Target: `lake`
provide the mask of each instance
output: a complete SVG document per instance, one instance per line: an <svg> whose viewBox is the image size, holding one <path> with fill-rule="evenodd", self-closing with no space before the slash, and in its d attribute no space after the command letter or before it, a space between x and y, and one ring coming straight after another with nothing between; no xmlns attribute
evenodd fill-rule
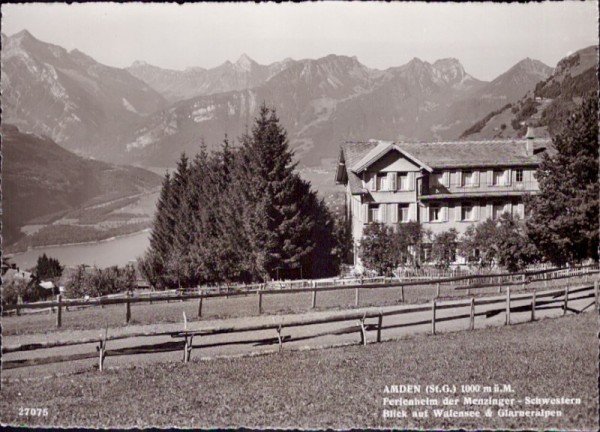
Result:
<svg viewBox="0 0 600 432"><path fill-rule="evenodd" d="M149 245L149 237L150 233L149 230L110 240L95 243L65 246L58 246L42 247L29 250L26 252L15 254L11 257L11 261L17 264L20 268L27 269L36 265L38 257L45 253L47 256L58 259L62 265L71 266L82 264L95 265L99 267L105 267L115 265L122 266L142 255Z"/></svg>

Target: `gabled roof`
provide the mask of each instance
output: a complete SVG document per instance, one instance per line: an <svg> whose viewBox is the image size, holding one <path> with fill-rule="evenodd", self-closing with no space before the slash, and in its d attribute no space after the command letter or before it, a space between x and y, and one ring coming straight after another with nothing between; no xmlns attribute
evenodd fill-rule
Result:
<svg viewBox="0 0 600 432"><path fill-rule="evenodd" d="M541 160L542 152L534 151L545 148L552 151L551 139L511 139L507 140L473 141L428 142L401 142L379 141L375 140L358 142L346 142L341 145L341 151L336 181L342 183L342 174L344 170L352 194L366 193L359 174L391 150L396 150L428 171L437 169L460 168L488 168L508 166L537 166ZM534 154L527 154L527 141L533 146Z"/></svg>
<svg viewBox="0 0 600 432"><path fill-rule="evenodd" d="M411 159L421 167L429 171L433 171L430 167L413 156L409 154L402 148L395 143L390 141L379 141L377 145L363 156L360 160L353 165L351 169L358 174L365 170L375 162L392 150L396 150L408 158Z"/></svg>

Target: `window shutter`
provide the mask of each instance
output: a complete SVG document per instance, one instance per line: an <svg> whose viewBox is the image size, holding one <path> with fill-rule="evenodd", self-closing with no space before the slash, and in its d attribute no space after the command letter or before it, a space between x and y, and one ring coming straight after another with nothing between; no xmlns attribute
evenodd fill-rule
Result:
<svg viewBox="0 0 600 432"><path fill-rule="evenodd" d="M386 211L387 205L383 204L380 204L379 207L378 212L379 222L383 223L387 222L386 216Z"/></svg>
<svg viewBox="0 0 600 432"><path fill-rule="evenodd" d="M398 215L399 213L398 204L388 204L388 206L390 217L390 222L393 223L398 223Z"/></svg>
<svg viewBox="0 0 600 432"><path fill-rule="evenodd" d="M487 182L488 186L492 186L494 183L494 171L492 170L488 170L487 173Z"/></svg>
<svg viewBox="0 0 600 432"><path fill-rule="evenodd" d="M369 205L365 203L366 204L362 204L362 219L364 223L366 223L368 222L369 212Z"/></svg>
<svg viewBox="0 0 600 432"><path fill-rule="evenodd" d="M407 190L411 191L415 189L415 173L413 172L408 172L407 177L408 184L408 188Z"/></svg>
<svg viewBox="0 0 600 432"><path fill-rule="evenodd" d="M441 209L442 215L442 220L445 222L449 221L448 220L448 208L447 206L443 206Z"/></svg>
<svg viewBox="0 0 600 432"><path fill-rule="evenodd" d="M395 172L392 172L388 173L388 190L392 191L396 191L397 189L397 173Z"/></svg>
<svg viewBox="0 0 600 432"><path fill-rule="evenodd" d="M429 222L429 208L426 204L425 206L421 207L422 213L422 218L423 222Z"/></svg>
<svg viewBox="0 0 600 432"><path fill-rule="evenodd" d="M487 218L492 218L493 220L493 204L491 203L487 203L486 208L486 214Z"/></svg>
<svg viewBox="0 0 600 432"><path fill-rule="evenodd" d="M523 219L524 217L524 203L521 202L517 204L517 210L519 218Z"/></svg>
<svg viewBox="0 0 600 432"><path fill-rule="evenodd" d="M512 215L512 203L508 202L505 206L505 212L506 212L510 215Z"/></svg>
<svg viewBox="0 0 600 432"><path fill-rule="evenodd" d="M460 218L462 217L461 212L462 214L461 206L460 204L456 204L454 208L455 214L455 220L457 221L459 221L463 220Z"/></svg>
<svg viewBox="0 0 600 432"><path fill-rule="evenodd" d="M507 169L505 173L505 183L510 186L512 183L512 171L511 169Z"/></svg>
<svg viewBox="0 0 600 432"><path fill-rule="evenodd" d="M475 187L479 187L480 183L480 172L478 171L474 171L473 176L474 174L474 185Z"/></svg>
<svg viewBox="0 0 600 432"><path fill-rule="evenodd" d="M479 220L480 216L480 207L478 203L474 203L473 206L473 220Z"/></svg>
<svg viewBox="0 0 600 432"><path fill-rule="evenodd" d="M417 220L416 215L417 217L416 211L418 210L417 205L416 203L411 203L409 204L408 217L409 221L415 221Z"/></svg>
<svg viewBox="0 0 600 432"><path fill-rule="evenodd" d="M450 187L450 172L448 171L444 171L442 175L442 182L445 187Z"/></svg>
<svg viewBox="0 0 600 432"><path fill-rule="evenodd" d="M462 171L458 170L457 173L457 187L461 187L463 186L462 179Z"/></svg>

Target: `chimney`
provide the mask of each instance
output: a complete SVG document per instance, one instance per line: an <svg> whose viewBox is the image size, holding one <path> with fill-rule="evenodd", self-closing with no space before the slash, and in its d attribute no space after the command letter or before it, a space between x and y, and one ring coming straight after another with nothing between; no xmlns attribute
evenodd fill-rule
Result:
<svg viewBox="0 0 600 432"><path fill-rule="evenodd" d="M535 136L534 132L534 128L530 126L528 126L526 136L525 135L526 143L526 154L527 156L531 156L534 154L533 143Z"/></svg>

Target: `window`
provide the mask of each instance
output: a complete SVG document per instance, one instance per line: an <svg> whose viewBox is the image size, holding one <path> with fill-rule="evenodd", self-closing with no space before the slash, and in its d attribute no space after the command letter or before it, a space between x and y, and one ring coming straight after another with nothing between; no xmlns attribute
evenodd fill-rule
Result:
<svg viewBox="0 0 600 432"><path fill-rule="evenodd" d="M429 221L432 222L441 222L442 220L441 208L438 206L433 206L429 207Z"/></svg>
<svg viewBox="0 0 600 432"><path fill-rule="evenodd" d="M408 173L404 172L400 172L399 174L398 172L398 189L402 191L406 191L410 189L409 188Z"/></svg>
<svg viewBox="0 0 600 432"><path fill-rule="evenodd" d="M504 170L495 170L493 173L493 185L498 186L503 186L508 184L507 181L507 172Z"/></svg>
<svg viewBox="0 0 600 432"><path fill-rule="evenodd" d="M462 172L463 186L475 186L476 182L475 181L475 173L472 171L464 171Z"/></svg>
<svg viewBox="0 0 600 432"><path fill-rule="evenodd" d="M520 183L523 182L523 170L521 169L517 169L516 172L516 182Z"/></svg>
<svg viewBox="0 0 600 432"><path fill-rule="evenodd" d="M379 222L379 205L369 205L368 222L371 223L375 223Z"/></svg>
<svg viewBox="0 0 600 432"><path fill-rule="evenodd" d="M398 221L401 222L408 222L409 220L409 205L407 204L399 204L398 211Z"/></svg>
<svg viewBox="0 0 600 432"><path fill-rule="evenodd" d="M377 180L376 190L381 191L389 190L388 189L387 174L385 173L380 173L378 174L377 175Z"/></svg>
<svg viewBox="0 0 600 432"><path fill-rule="evenodd" d="M463 203L461 207L461 220L465 221L469 221L474 220L474 209L472 204L470 203Z"/></svg>
<svg viewBox="0 0 600 432"><path fill-rule="evenodd" d="M493 204L492 213L492 217L495 221L496 220L500 219L501 215L506 212L508 212L508 203L497 202Z"/></svg>

